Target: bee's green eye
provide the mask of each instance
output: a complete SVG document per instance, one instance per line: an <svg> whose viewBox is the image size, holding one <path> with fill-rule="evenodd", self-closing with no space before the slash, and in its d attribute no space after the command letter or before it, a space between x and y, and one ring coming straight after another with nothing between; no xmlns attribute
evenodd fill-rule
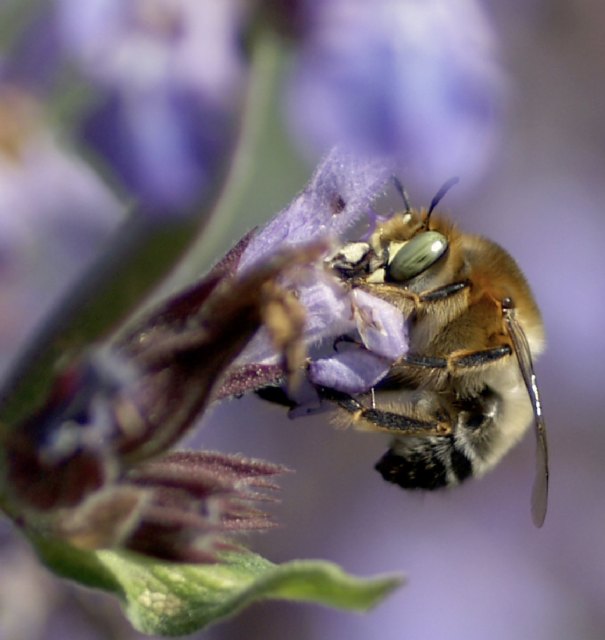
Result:
<svg viewBox="0 0 605 640"><path fill-rule="evenodd" d="M392 281L399 282L405 282L420 274L437 261L447 250L448 242L444 235L435 231L426 231L418 234L400 248L389 262L387 269L387 278Z"/></svg>

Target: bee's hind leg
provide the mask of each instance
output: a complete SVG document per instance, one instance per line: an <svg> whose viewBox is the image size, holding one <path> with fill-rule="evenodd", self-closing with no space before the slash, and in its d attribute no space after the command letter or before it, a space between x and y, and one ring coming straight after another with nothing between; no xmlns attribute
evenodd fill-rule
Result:
<svg viewBox="0 0 605 640"><path fill-rule="evenodd" d="M374 467L386 481L407 489L435 489L460 482L472 473L472 463L466 455L455 447L453 430L454 420L440 404L433 392L415 392L414 400L401 404L401 411L388 411L364 406L359 400L347 394L325 388L319 388L320 396L336 404L350 415L354 425L373 431L385 432L393 436L390 447Z"/></svg>

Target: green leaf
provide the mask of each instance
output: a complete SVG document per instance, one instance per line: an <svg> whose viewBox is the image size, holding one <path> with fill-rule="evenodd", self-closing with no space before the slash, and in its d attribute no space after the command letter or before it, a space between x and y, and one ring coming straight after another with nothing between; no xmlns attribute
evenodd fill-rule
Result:
<svg viewBox="0 0 605 640"><path fill-rule="evenodd" d="M374 606L403 582L399 576L381 576L370 579L362 579L350 576L337 566L325 561L293 561L278 566L255 554L244 552L222 554L220 563L212 565L182 565L156 562L130 553L109 551L84 552L47 539L34 541L42 560L56 573L84 584L113 592L122 600L126 615L137 630L149 634L171 636L188 634L233 615L254 602L271 599L307 602L351 611L364 611Z"/></svg>

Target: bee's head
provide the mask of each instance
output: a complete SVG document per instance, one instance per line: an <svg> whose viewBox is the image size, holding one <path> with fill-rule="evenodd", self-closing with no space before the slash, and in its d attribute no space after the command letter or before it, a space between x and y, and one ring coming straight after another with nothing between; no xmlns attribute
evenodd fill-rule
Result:
<svg viewBox="0 0 605 640"><path fill-rule="evenodd" d="M435 208L450 188L458 182L459 178L452 178L442 186L432 200L426 213L413 210L410 206L407 195L400 182L395 180L395 184L403 199L405 207L403 214L403 220L411 229L411 237L402 242L392 241L387 249L388 253L388 260L385 269L385 281L400 283L406 283L423 273L446 256L449 246L448 236L440 230L431 228L431 216Z"/></svg>

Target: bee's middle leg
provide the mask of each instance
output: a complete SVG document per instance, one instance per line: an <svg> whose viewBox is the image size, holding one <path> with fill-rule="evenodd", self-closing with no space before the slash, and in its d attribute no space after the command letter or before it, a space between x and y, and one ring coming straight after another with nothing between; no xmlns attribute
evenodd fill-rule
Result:
<svg viewBox="0 0 605 640"><path fill-rule="evenodd" d="M470 370L488 367L512 355L512 348L510 344L503 344L478 350L462 350L454 351L446 357L438 357L409 354L402 357L401 363L410 366L428 369L436 372L445 371L452 374L461 373L465 373Z"/></svg>
<svg viewBox="0 0 605 640"><path fill-rule="evenodd" d="M373 431L387 432L393 435L426 436L447 436L452 433L453 427L451 419L442 412L436 411L427 419L417 417L409 414L413 412L398 412L379 409L372 407L367 407L351 395L328 388L322 387L318 389L320 397L336 404L350 415L352 422Z"/></svg>

